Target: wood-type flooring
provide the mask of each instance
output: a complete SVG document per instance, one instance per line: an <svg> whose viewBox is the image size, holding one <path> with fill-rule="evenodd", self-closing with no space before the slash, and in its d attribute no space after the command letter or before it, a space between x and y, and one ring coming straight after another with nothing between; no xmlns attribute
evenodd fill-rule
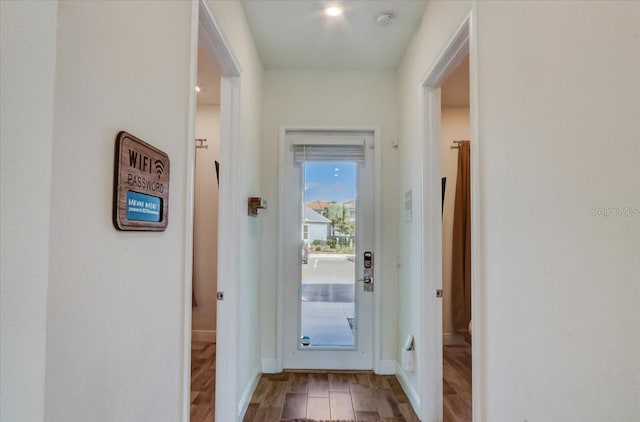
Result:
<svg viewBox="0 0 640 422"><path fill-rule="evenodd" d="M305 420L322 421L398 421L415 422L419 421L399 383L395 376L382 376L364 372L286 372L278 374L262 374L244 419L245 422L272 422Z"/></svg>
<svg viewBox="0 0 640 422"><path fill-rule="evenodd" d="M271 422L308 420L323 421L403 421L412 422L419 421L395 376L383 376L360 372L286 372L278 374L262 374L244 418L244 422ZM445 346L443 372L444 422L471 422L471 346ZM192 342L191 397L191 422L214 422L215 398L215 357L216 345L212 343Z"/></svg>
<svg viewBox="0 0 640 422"><path fill-rule="evenodd" d="M215 398L215 383L216 343L200 342L192 341L191 364L191 405L190 409L191 417L191 422L214 422Z"/></svg>
<svg viewBox="0 0 640 422"><path fill-rule="evenodd" d="M471 422L472 420L471 365L471 347L468 345L460 346L445 346L443 356L443 385L444 407L444 422Z"/></svg>

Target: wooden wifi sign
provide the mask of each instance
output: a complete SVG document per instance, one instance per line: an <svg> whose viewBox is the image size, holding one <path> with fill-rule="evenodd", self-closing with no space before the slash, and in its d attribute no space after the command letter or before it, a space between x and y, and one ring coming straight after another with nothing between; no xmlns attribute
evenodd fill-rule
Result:
<svg viewBox="0 0 640 422"><path fill-rule="evenodd" d="M167 228L168 218L169 183L170 167L169 158L167 154L126 132L122 131L117 134L115 149L113 216L113 222L116 229L126 231L163 231Z"/></svg>

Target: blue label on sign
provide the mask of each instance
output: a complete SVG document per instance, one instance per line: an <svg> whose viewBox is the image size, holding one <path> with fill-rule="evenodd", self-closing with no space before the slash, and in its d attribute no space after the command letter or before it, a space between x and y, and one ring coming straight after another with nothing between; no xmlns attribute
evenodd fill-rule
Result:
<svg viewBox="0 0 640 422"><path fill-rule="evenodd" d="M127 191L126 201L127 199L126 216L129 221L142 221L159 222L161 218L162 201L161 198L131 191Z"/></svg>

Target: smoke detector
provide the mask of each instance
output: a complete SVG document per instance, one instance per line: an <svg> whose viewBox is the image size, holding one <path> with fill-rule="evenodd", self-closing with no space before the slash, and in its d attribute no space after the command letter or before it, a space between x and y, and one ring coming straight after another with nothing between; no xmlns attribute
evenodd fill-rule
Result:
<svg viewBox="0 0 640 422"><path fill-rule="evenodd" d="M390 24L394 21L395 17L392 13L381 13L376 19L377 24L381 25L382 26L386 26Z"/></svg>

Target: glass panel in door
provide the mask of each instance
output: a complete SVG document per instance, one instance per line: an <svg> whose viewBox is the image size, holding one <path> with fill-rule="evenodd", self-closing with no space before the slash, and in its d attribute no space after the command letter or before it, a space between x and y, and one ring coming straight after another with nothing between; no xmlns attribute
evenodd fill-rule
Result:
<svg viewBox="0 0 640 422"><path fill-rule="evenodd" d="M299 333L300 345L305 348L356 349L357 309L355 252L356 244L356 201L358 165L354 162L302 162L302 183L303 187L301 209L301 263Z"/></svg>
<svg viewBox="0 0 640 422"><path fill-rule="evenodd" d="M282 288L280 306L281 313L282 367L288 369L308 369L369 370L373 368L373 284L367 284L363 258L365 251L372 252L375 238L374 227L374 147L372 134L359 134L300 132L287 135L280 168L282 204L280 211L281 258L279 265Z"/></svg>

